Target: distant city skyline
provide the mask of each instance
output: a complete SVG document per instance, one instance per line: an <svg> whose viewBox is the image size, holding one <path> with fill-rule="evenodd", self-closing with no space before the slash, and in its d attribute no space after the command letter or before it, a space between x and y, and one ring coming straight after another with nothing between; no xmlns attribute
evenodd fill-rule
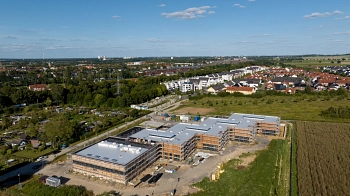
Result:
<svg viewBox="0 0 350 196"><path fill-rule="evenodd" d="M268 0L231 0L223 1L203 0L179 1L169 0L139 1L134 0L124 1L114 1L110 0L100 1L92 0L88 1L78 0L47 1L39 0L34 1L16 0L14 1L3 1L0 8L0 58L33 58L37 59L46 58L93 58L99 56L113 57L202 56L244 56L322 54L339 54L350 53L350 1L340 0L327 1L323 0L310 0L304 1L282 0L276 1Z"/></svg>

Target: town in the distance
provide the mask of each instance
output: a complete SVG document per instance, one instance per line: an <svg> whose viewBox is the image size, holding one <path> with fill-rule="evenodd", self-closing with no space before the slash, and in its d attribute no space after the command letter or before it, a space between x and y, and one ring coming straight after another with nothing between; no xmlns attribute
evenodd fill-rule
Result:
<svg viewBox="0 0 350 196"><path fill-rule="evenodd" d="M266 56L131 57L117 58L105 56L93 58L22 59L0 59L0 195L66 195L97 196L192 195L349 195L348 180L350 176L348 171L350 140L350 54L328 55L309 54L311 55Z"/></svg>

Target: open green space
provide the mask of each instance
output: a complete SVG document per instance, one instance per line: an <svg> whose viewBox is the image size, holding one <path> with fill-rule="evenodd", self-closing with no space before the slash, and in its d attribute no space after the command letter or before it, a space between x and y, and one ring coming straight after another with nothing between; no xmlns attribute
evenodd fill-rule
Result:
<svg viewBox="0 0 350 196"><path fill-rule="evenodd" d="M205 108L214 108L216 109L208 114L211 115L222 115L227 116L234 112L237 113L247 113L265 115L279 116L283 120L295 120L318 121L350 122L350 119L335 118L331 118L324 116L320 116L321 112L327 109L331 106L335 107L342 106L350 106L350 100L343 96L334 96L333 98L329 96L307 95L307 94L298 95L278 96L266 96L262 98L240 97L228 96L230 97L223 97L215 96L205 97L201 99L188 101L183 103L180 108L188 107Z"/></svg>
<svg viewBox="0 0 350 196"><path fill-rule="evenodd" d="M40 151L25 150L21 150L14 153L13 155L18 157L31 159L35 159L41 156L50 154L56 150L57 149L48 148L44 150L39 152Z"/></svg>
<svg viewBox="0 0 350 196"><path fill-rule="evenodd" d="M346 65L350 65L350 60L345 60L338 63L337 60L321 60L323 61L315 60L292 60L294 61L286 62L285 63L285 64L296 65L294 66L301 67L311 67L328 66L335 66Z"/></svg>
<svg viewBox="0 0 350 196"><path fill-rule="evenodd" d="M225 171L217 181L210 181L209 178L205 178L201 181L193 185L203 190L193 195L199 196L226 195L245 195L249 196L260 195L289 195L289 160L290 146L288 140L277 139L270 142L268 148L257 152L255 160L246 167L239 166L241 160L237 159L234 159L224 164L223 168Z"/></svg>
<svg viewBox="0 0 350 196"><path fill-rule="evenodd" d="M350 65L350 56L348 55L345 55L341 56L317 56L303 57L303 59L299 59L287 60L283 62L286 65L290 65L298 67L306 67L304 68L310 67L314 67L331 66Z"/></svg>

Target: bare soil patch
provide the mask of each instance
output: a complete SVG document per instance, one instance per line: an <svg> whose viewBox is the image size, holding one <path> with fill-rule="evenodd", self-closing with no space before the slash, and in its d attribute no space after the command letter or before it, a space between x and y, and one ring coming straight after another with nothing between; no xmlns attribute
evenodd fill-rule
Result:
<svg viewBox="0 0 350 196"><path fill-rule="evenodd" d="M174 111L174 113L179 114L189 114L187 113L194 115L198 114L201 115L205 115L211 112L215 111L215 108L203 108L189 107L185 107Z"/></svg>
<svg viewBox="0 0 350 196"><path fill-rule="evenodd" d="M241 163L242 166L248 166L249 164L250 163L254 161L256 157L256 155L255 154L250 156L243 158L240 159L244 162Z"/></svg>

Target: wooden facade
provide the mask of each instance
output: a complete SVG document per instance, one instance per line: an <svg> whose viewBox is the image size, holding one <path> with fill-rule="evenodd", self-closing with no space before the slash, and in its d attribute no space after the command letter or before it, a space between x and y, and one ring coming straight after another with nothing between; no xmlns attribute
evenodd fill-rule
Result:
<svg viewBox="0 0 350 196"><path fill-rule="evenodd" d="M256 124L256 129L258 134L267 135L271 135L278 136L280 131L280 129L279 124L275 123L264 122L262 121L257 121Z"/></svg>
<svg viewBox="0 0 350 196"><path fill-rule="evenodd" d="M73 171L74 171L88 175L92 175L96 177L118 182L125 184L130 181L142 172L154 162L159 159L160 155L158 152L158 146L153 144L147 151L136 158L132 160L125 165L118 164L113 162L100 160L75 154L72 154L73 164Z"/></svg>
<svg viewBox="0 0 350 196"><path fill-rule="evenodd" d="M255 136L254 129L255 128L249 127L245 128L229 127L228 126L229 133L229 137L231 141L244 142L248 142L248 143L252 142Z"/></svg>

